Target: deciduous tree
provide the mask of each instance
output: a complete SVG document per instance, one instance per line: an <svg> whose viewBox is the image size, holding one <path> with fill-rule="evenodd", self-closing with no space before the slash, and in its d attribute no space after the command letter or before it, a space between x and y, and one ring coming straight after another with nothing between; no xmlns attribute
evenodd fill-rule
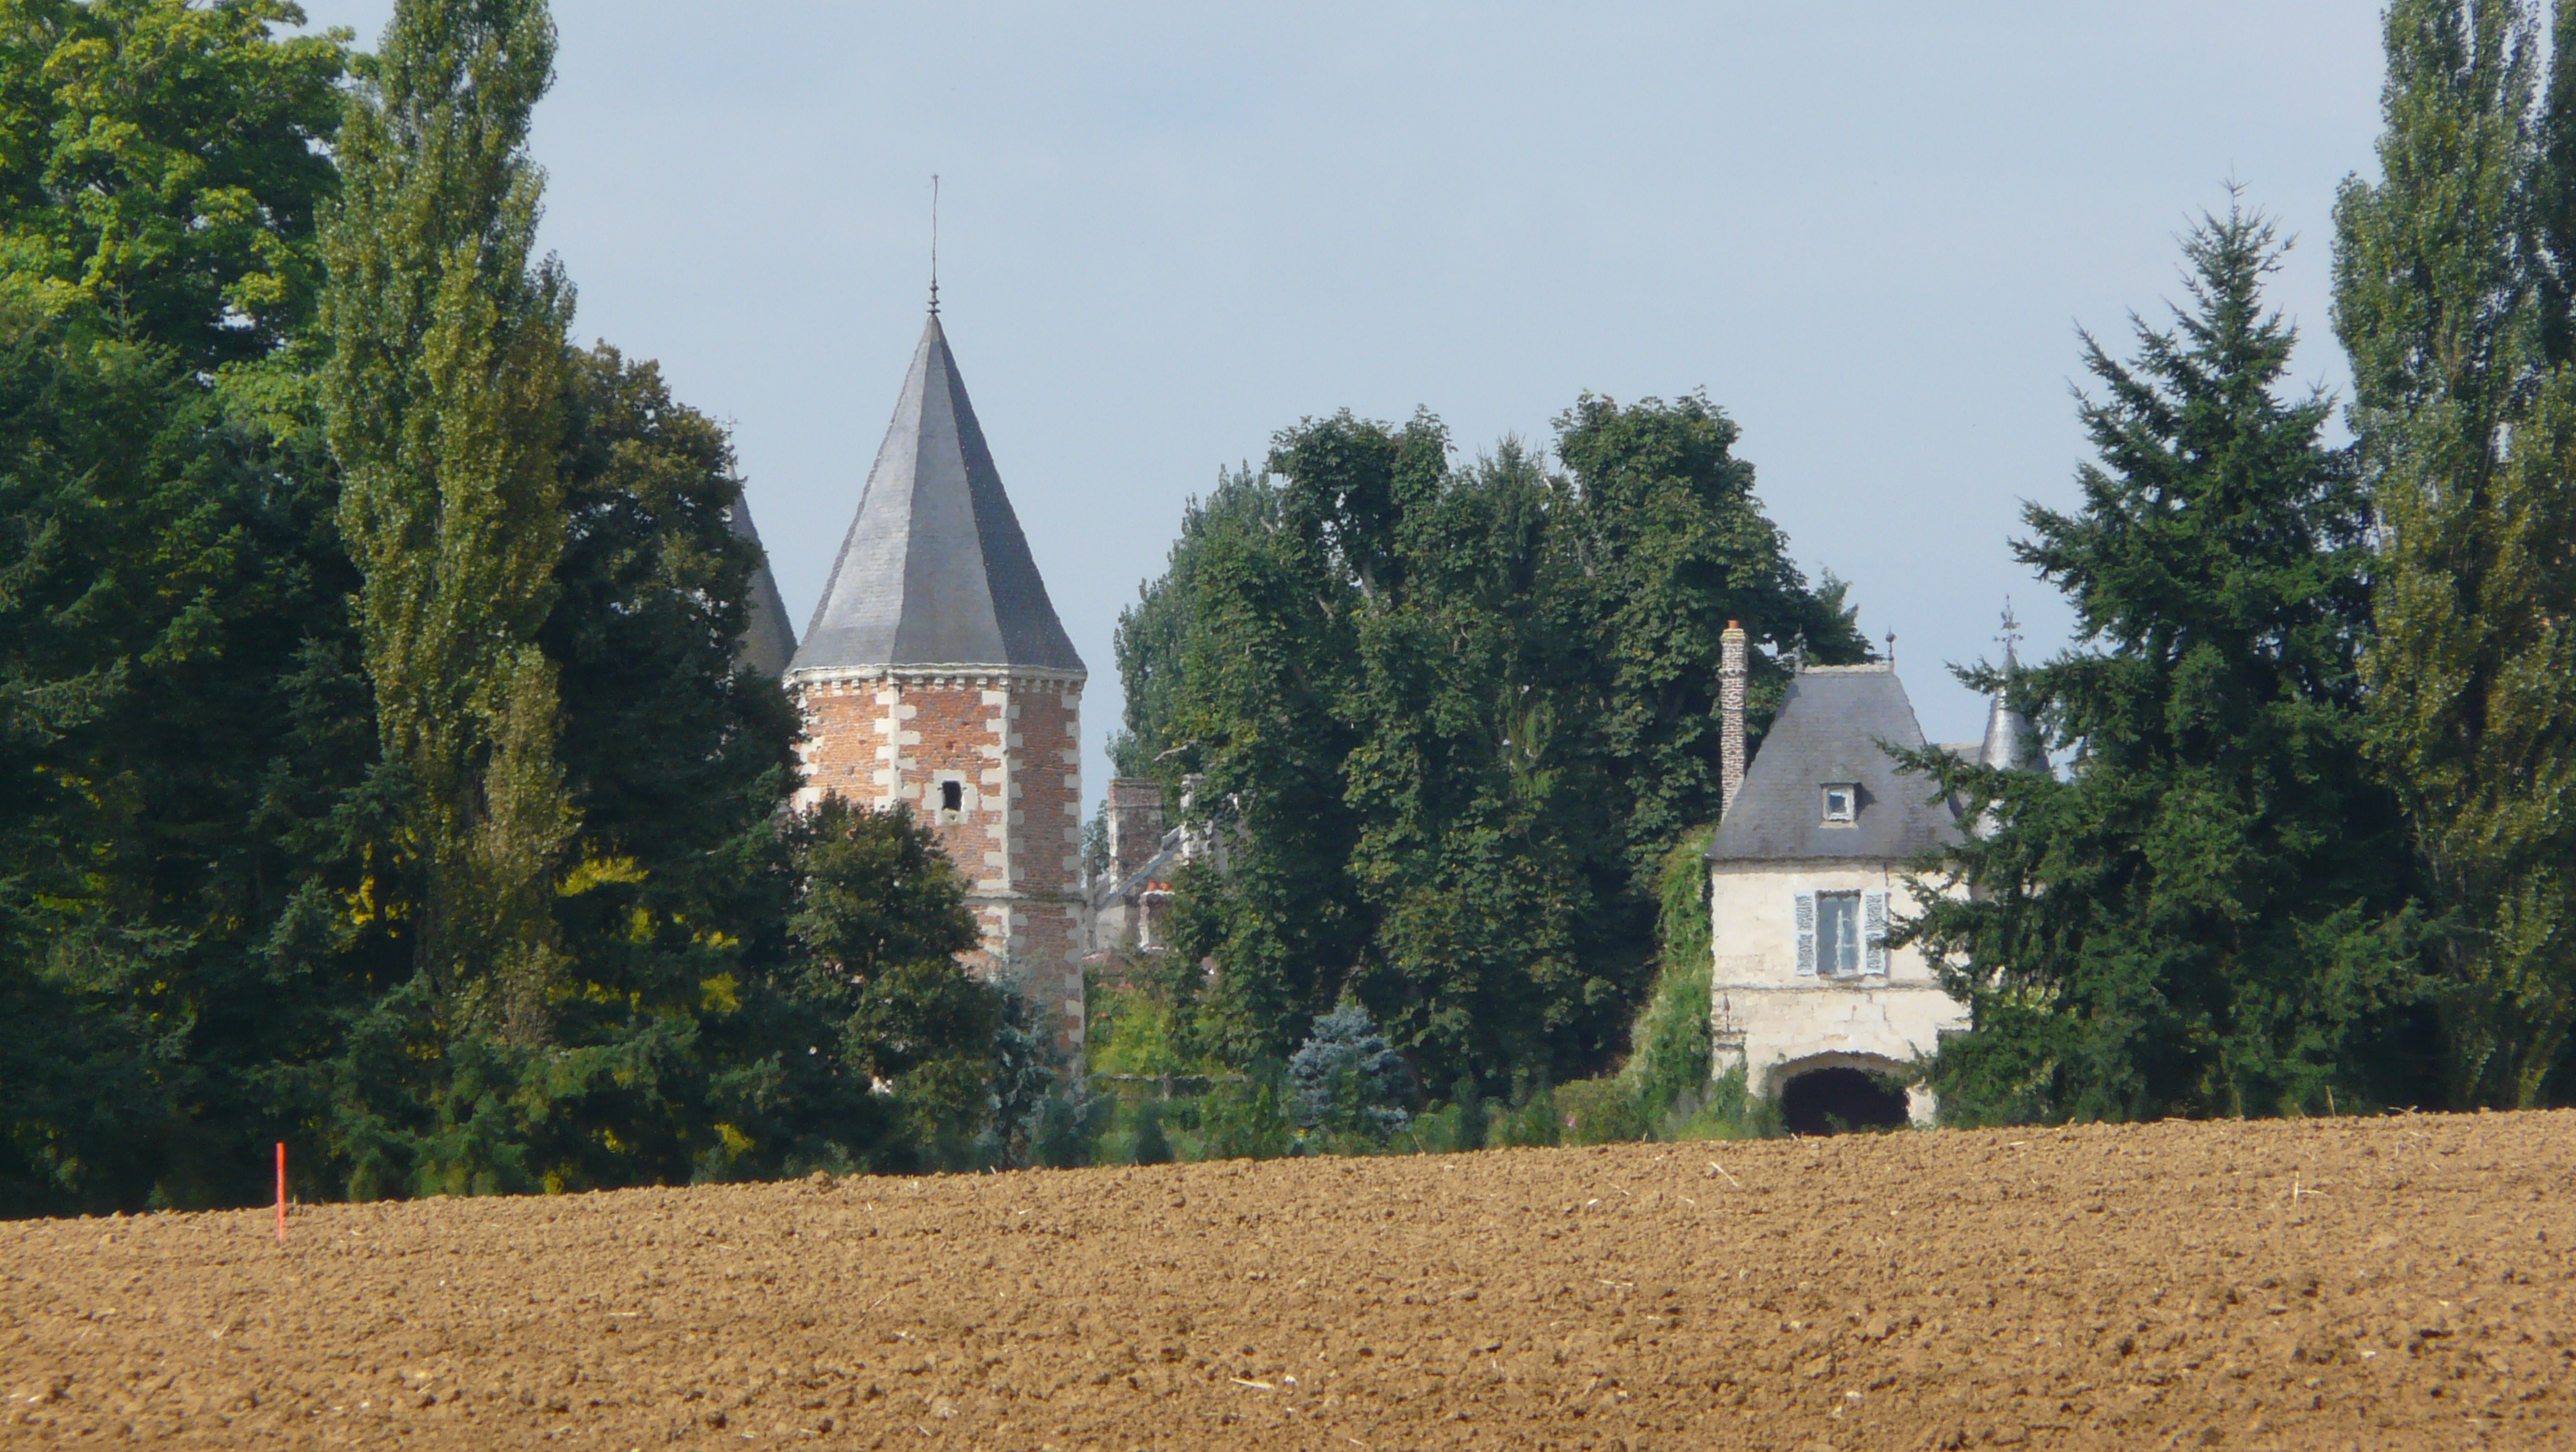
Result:
<svg viewBox="0 0 2576 1452"><path fill-rule="evenodd" d="M526 1045L544 1040L563 960L550 902L576 820L562 777L557 671L537 639L552 607L565 532L559 453L570 288L553 262L532 257L542 180L525 147L530 114L551 81L555 34L544 0L400 0L379 52L364 66L337 139L342 190L322 226L329 281L321 307L332 350L321 383L332 448L345 475L338 522L363 578L356 604L384 756L407 770L414 795L401 844L414 869L406 910L418 962L442 1011Z"/></svg>
<svg viewBox="0 0 2576 1452"><path fill-rule="evenodd" d="M164 0L28 1L0 27L0 561L0 1084L0 1211L207 1204L250 1193L258 1173L254 1150L297 1117L268 1071L327 1040L335 1011L370 994L378 944L352 903L363 877L341 849L368 816L358 793L375 748L342 601L354 584L332 523L336 492L307 383L316 250L310 222L333 177L323 146L339 114L346 35L278 36L300 13L264 0L213 8Z"/></svg>
<svg viewBox="0 0 2576 1452"><path fill-rule="evenodd" d="M1447 431L1426 415L1399 427L1338 415L1280 433L1261 477L1239 472L1187 513L1168 571L1123 618L1117 645L1129 703L1121 770L1178 779L1201 772L1195 809L1219 817L1235 846L1226 871L1186 870L1174 935L1183 958L1211 957L1219 970L1198 1015L1209 1044L1239 1058L1284 1057L1343 995L1364 1002L1432 1083L1575 1075L1612 1056L1649 977L1657 863L1681 825L1716 816L1718 635L1736 617L1769 643L1833 662L1867 655L1835 586L1811 591L1751 496L1752 469L1732 455L1735 426L1701 398L1623 406L1587 396L1559 422L1560 475L1514 442L1467 466L1452 465ZM1767 653L1760 666L1768 702L1786 673Z"/></svg>
<svg viewBox="0 0 2576 1452"><path fill-rule="evenodd" d="M2384 17L2388 66L2378 180L2349 179L2338 199L2335 322L2354 365L2354 426L2379 525L2370 680L2373 760L2404 797L2413 844L2447 910L2437 946L2451 1098L2456 1105L2538 1103L2576 1028L2576 819L2566 808L2576 788L2576 373L2570 367L2571 216L2575 216L2576 6L2559 3L2546 108L2534 115L2538 25L2523 0L2397 0Z"/></svg>

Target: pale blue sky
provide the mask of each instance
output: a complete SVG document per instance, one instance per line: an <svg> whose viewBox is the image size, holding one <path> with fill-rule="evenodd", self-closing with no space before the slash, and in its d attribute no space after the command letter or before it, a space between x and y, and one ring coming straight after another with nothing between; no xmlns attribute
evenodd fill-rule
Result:
<svg viewBox="0 0 2576 1452"><path fill-rule="evenodd" d="M1895 629L1900 670L1932 738L1976 738L1984 710L1941 666L1986 654L2007 592L2042 654L2064 644L2068 612L2009 558L2022 500L2066 504L2083 447L2069 401L2080 323L2126 352L2126 316L2178 296L2176 236L2235 179L2298 240L2272 296L2304 326L2300 379L2342 387L2327 311L2333 189L2371 159L2380 82L2376 5L2364 0L2211 3L1045 6L557 0L560 78L534 134L550 179L545 237L580 287L579 333L661 361L681 398L729 422L779 582L801 631L856 502L922 321L929 174L943 175L940 277L950 339L1056 607L1087 663L1085 792L1096 802L1120 702L1110 641L1118 612L1161 567L1184 500L1299 418L1342 408L1393 420L1428 406L1469 455L1508 432L1536 441L1582 389L1626 399L1704 389L1739 422L1764 502L1804 568L1846 576L1873 638ZM372 46L391 0L305 0L315 24L349 24Z"/></svg>

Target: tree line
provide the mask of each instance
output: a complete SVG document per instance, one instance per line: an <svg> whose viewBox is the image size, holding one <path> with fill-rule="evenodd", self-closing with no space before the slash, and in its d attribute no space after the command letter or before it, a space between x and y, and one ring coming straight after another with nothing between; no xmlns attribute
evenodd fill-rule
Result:
<svg viewBox="0 0 2576 1452"><path fill-rule="evenodd" d="M844 808L782 817L797 722L777 682L735 667L756 553L727 524L742 488L724 429L673 397L654 364L568 341L573 284L533 247L543 183L526 150L528 115L552 79L555 33L542 0L403 0L372 56L278 0L10 0L0 12L0 1214L239 1203L261 1199L267 1142L290 1142L299 1194L330 1197L573 1188L1007 1159L1049 1083L1026 1011L955 964L977 940L960 877L907 817Z"/></svg>
<svg viewBox="0 0 2576 1452"><path fill-rule="evenodd" d="M1226 835L1228 867L1182 873L1169 952L1093 1003L1096 1070L1220 1079L1201 1101L1119 1114L1050 1062L1028 1005L956 965L977 938L958 872L902 812L784 812L798 723L778 683L736 666L756 552L727 525L742 488L724 429L673 397L653 363L570 342L573 282L533 247L543 188L525 141L555 50L542 0L402 0L373 55L278 0L6 0L0 54L0 1214L255 1201L270 1140L290 1141L302 1195L368 1197L1225 1153L1742 1131L1760 1112L1708 1079L1704 830L1718 812L1717 642L1731 619L1753 634L1756 741L1795 664L1867 660L1843 582L1807 578L1758 502L1733 421L1707 397L1574 400L1541 448L1512 439L1462 461L1438 419L1307 418L1187 509L1167 569L1120 619L1121 773L1160 778ZM2030 508L2018 555L2074 605L2081 639L2045 663L1963 671L2033 715L2062 767L1996 772L1926 752L1911 764L1983 831L1921 864L1911 933L1974 1015L1924 1068L1959 1123L2533 1104L2576 1095L2572 616L2576 611L2576 0L2403 0L2391 7L2379 177L2349 181L2336 209L2334 330L2354 363L2349 401L2288 386L2294 331L2261 296L2284 244L2258 211L2209 216L2185 243L2186 297L2123 356L2084 339L2092 452L2071 509Z"/></svg>
<svg viewBox="0 0 2576 1452"><path fill-rule="evenodd" d="M2263 215L2234 204L2185 239L2185 298L2124 360L2085 336L2087 463L2074 509L2028 508L2016 555L2074 606L2078 643L2044 664L1961 670L2035 718L2061 770L1984 769L1928 749L1908 764L1983 831L1916 866L1917 908L1906 927L1974 1017L1923 1066L1953 1123L2527 1106L2576 1096L2576 332L2576 2L2401 0L2389 8L2380 177L2349 179L2335 210L2333 326L2353 365L2349 444L2327 440L2341 402L2287 385L2295 329L2261 298L2285 245ZM1640 1134L1691 1105L1676 1084L1705 1081L1706 948L1653 960L1658 901L1670 945L1699 899L1658 889L1657 860L1714 815L1716 631L1740 617L1756 640L1756 702L1775 697L1786 659L1861 659L1839 581L1808 586L1756 505L1726 417L1704 400L1583 401L1558 419L1550 464L1513 443L1459 467L1437 422L1307 421L1189 510L1167 571L1124 616L1117 647L1129 698L1119 768L1198 786L1244 827L1231 873L1192 872L1180 886L1177 970L1104 1016L1112 1037L1165 1062L1277 1061L1336 1003L1365 1004L1417 1069L1416 1094L1460 1103L1623 1067L1594 1086Z"/></svg>

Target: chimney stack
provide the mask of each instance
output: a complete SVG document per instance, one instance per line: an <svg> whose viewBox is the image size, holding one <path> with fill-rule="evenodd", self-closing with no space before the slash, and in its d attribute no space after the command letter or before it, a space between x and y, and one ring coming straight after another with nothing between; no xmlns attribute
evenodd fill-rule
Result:
<svg viewBox="0 0 2576 1452"><path fill-rule="evenodd" d="M1109 857L1108 882L1112 888L1149 862L1159 850L1165 833L1162 784L1154 778L1111 778L1105 810Z"/></svg>
<svg viewBox="0 0 2576 1452"><path fill-rule="evenodd" d="M1747 677L1747 636L1739 621L1730 620L1722 636L1720 696L1722 751L1721 790L1721 818L1737 796L1746 768L1747 747L1745 718Z"/></svg>

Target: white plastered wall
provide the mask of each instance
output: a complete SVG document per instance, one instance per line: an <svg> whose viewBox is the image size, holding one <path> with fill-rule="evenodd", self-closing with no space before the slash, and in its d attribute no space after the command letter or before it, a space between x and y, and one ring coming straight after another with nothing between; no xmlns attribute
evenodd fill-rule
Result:
<svg viewBox="0 0 2576 1452"><path fill-rule="evenodd" d="M1829 860L1804 862L1718 863L1711 868L1713 1073L1721 1075L1741 1064L1749 1091L1770 1098L1795 1074L1828 1066L1894 1070L1933 1053L1942 1032L1968 1026L1967 1008L1946 994L1920 952L1909 945L1888 950L1887 974L1842 978L1797 973L1796 898L1805 892L1886 892L1892 917L1913 909L1897 864ZM1914 1118L1928 1121L1934 1106L1927 1091L1908 1096Z"/></svg>

